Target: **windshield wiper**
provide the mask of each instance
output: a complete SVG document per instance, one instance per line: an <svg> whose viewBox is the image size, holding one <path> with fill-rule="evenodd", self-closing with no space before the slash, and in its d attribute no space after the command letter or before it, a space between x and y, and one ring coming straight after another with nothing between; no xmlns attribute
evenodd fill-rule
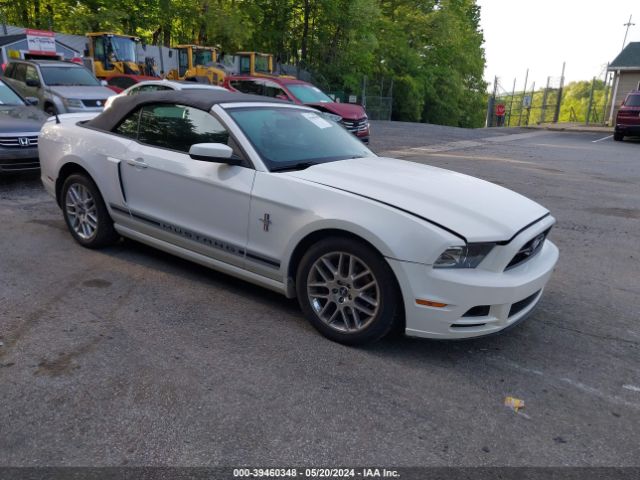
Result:
<svg viewBox="0 0 640 480"><path fill-rule="evenodd" d="M307 161L303 162L299 162L294 164L277 167L271 169L271 172L278 172L287 171L302 170L318 164L317 162L312 162Z"/></svg>

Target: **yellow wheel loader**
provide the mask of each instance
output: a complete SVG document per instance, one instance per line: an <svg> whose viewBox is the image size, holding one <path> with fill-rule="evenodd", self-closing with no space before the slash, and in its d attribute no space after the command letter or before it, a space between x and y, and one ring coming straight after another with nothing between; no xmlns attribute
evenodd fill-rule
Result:
<svg viewBox="0 0 640 480"><path fill-rule="evenodd" d="M224 81L225 71L217 66L217 52L215 48L192 45L179 45L175 47L178 55L178 70L174 69L168 72L166 78L170 80L180 80L193 81L215 85L222 85Z"/></svg>
<svg viewBox="0 0 640 480"><path fill-rule="evenodd" d="M103 32L87 33L88 41L88 52L84 53L93 59L95 76L99 78L104 78L116 74L122 74L141 75L142 73L137 61L136 51L139 40L137 37Z"/></svg>

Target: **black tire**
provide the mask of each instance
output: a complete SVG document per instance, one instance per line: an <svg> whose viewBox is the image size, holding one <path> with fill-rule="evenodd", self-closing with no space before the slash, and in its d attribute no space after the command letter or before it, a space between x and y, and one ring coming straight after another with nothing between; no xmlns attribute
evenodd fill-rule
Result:
<svg viewBox="0 0 640 480"><path fill-rule="evenodd" d="M613 137L614 141L623 141L624 137L625 136L621 133L616 131L614 131L614 133Z"/></svg>
<svg viewBox="0 0 640 480"><path fill-rule="evenodd" d="M61 193L61 205L65 222L71 234L78 243L86 248L96 249L108 246L113 244L119 239L119 235L115 230L113 226L113 222L107 210L103 199L95 183L87 176L83 174L72 174L64 182ZM69 196L69 190L74 186L76 190L82 186L89 192L95 212L93 215L97 217L97 221L93 222L96 226L91 235L84 235L77 231L73 224L73 217L71 204L72 200Z"/></svg>
<svg viewBox="0 0 640 480"><path fill-rule="evenodd" d="M363 242L354 239L331 237L322 240L313 245L302 258L298 267L296 277L296 286L298 301L305 316L314 327L327 338L346 345L361 345L375 342L389 333L399 319L402 309L402 299L396 279L390 267L382 256L375 250ZM324 286L314 287L317 283L312 278L314 292L326 292L331 299L310 299L312 294L308 287L310 278L320 274L315 265L324 258L332 260L336 266L342 261L342 271L348 275L334 273L331 282L338 278L344 279L349 278L354 280L344 280L343 287L333 288ZM370 285L372 280L377 282L374 298L377 302L375 309L362 301L362 293L356 294L358 288L363 286L359 281ZM349 265L344 265L350 257L354 259L354 271L358 270L360 274L368 270L371 276L366 275L356 280L357 275L348 277ZM333 305L339 311L334 322L319 315L332 316ZM376 315L368 315L359 310L363 305ZM361 321L359 329L356 317ZM340 302L341 298L345 303Z"/></svg>
<svg viewBox="0 0 640 480"><path fill-rule="evenodd" d="M45 113L46 113L50 116L55 116L57 113L56 107L50 104L47 104L44 109Z"/></svg>

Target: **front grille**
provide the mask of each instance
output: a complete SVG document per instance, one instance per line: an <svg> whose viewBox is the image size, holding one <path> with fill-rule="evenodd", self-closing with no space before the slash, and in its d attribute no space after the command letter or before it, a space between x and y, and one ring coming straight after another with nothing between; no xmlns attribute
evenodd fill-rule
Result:
<svg viewBox="0 0 640 480"><path fill-rule="evenodd" d="M517 266L527 261L536 255L542 248L550 229L549 229L544 232L535 236L535 237L523 245L523 246L517 253L509 263L505 269L508 270Z"/></svg>
<svg viewBox="0 0 640 480"><path fill-rule="evenodd" d="M363 132L367 130L369 126L368 120L365 118L355 120L350 120L342 119L340 123L349 131L352 133L358 133Z"/></svg>
<svg viewBox="0 0 640 480"><path fill-rule="evenodd" d="M0 137L0 147L9 148L23 148L36 147L38 144L38 135L30 135L28 136L22 136Z"/></svg>
<svg viewBox="0 0 640 480"><path fill-rule="evenodd" d="M106 100L102 99L89 99L87 100L82 100L83 105L90 108L103 107Z"/></svg>
<svg viewBox="0 0 640 480"><path fill-rule="evenodd" d="M527 308L539 295L540 291L538 291L526 298L513 304L512 305L509 311L509 318L517 314Z"/></svg>

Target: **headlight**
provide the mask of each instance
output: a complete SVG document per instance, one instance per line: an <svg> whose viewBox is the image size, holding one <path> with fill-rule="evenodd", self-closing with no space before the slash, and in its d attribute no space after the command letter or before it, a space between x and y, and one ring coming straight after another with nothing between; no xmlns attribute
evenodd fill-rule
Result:
<svg viewBox="0 0 640 480"><path fill-rule="evenodd" d="M464 246L458 246L450 247L441 254L434 264L434 268L476 268L480 263L489 253L495 245L494 243L476 243L474 244L468 244Z"/></svg>
<svg viewBox="0 0 640 480"><path fill-rule="evenodd" d="M77 108L82 108L83 104L81 100L79 99L72 98L68 98L64 100L64 101L68 107Z"/></svg>

